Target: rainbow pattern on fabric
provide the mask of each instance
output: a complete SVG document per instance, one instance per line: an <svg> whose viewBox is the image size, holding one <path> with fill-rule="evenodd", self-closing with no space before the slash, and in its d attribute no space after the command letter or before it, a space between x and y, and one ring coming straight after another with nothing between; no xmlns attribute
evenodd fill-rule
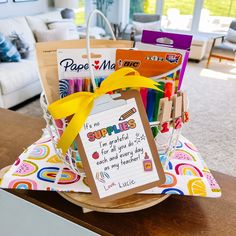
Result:
<svg viewBox="0 0 236 236"><path fill-rule="evenodd" d="M171 161L169 161L167 166L167 170L172 170L173 169L173 165L172 165Z"/></svg>
<svg viewBox="0 0 236 236"><path fill-rule="evenodd" d="M38 170L38 166L34 163L30 161L24 160L13 174L13 176L20 176L20 177L24 176L28 176L34 173ZM19 166L19 163L18 164Z"/></svg>
<svg viewBox="0 0 236 236"><path fill-rule="evenodd" d="M40 160L46 158L49 154L50 150L48 146L45 144L43 144L41 145L36 146L33 148L34 149L30 151L28 159L36 160Z"/></svg>
<svg viewBox="0 0 236 236"><path fill-rule="evenodd" d="M206 177L207 181L208 182L212 192L221 192L220 187L214 178L212 174L208 171L203 171L204 176Z"/></svg>
<svg viewBox="0 0 236 236"><path fill-rule="evenodd" d="M203 177L203 175L199 169L193 165L185 163L180 163L182 164L179 164L175 166L175 170L176 174L181 175L195 176L199 177Z"/></svg>
<svg viewBox="0 0 236 236"><path fill-rule="evenodd" d="M178 147L178 149L183 147L183 143L182 142L178 140L178 142L176 146L177 149Z"/></svg>
<svg viewBox="0 0 236 236"><path fill-rule="evenodd" d="M191 143L189 142L185 142L185 145L190 149L193 151L198 152L197 148Z"/></svg>
<svg viewBox="0 0 236 236"><path fill-rule="evenodd" d="M172 155L171 153L171 159L174 159L186 161L196 161L195 157L190 153L186 151L181 149L177 149Z"/></svg>
<svg viewBox="0 0 236 236"><path fill-rule="evenodd" d="M74 183L78 181L79 181L80 177L80 176L76 174L68 168L63 168L61 176L58 182L58 184L69 184Z"/></svg>
<svg viewBox="0 0 236 236"><path fill-rule="evenodd" d="M165 188L168 187L172 187L176 185L177 181L176 177L174 177L176 176L170 173L166 172L165 173L166 180L165 183L160 186L161 187Z"/></svg>
<svg viewBox="0 0 236 236"><path fill-rule="evenodd" d="M46 167L41 169L40 169L38 173L37 174L38 179L40 179L40 180L52 183L54 183L57 175L59 171L59 168L57 167Z"/></svg>
<svg viewBox="0 0 236 236"><path fill-rule="evenodd" d="M164 189L161 193L162 194L173 194L184 195L183 191L179 190L181 189L175 188L166 188L168 189Z"/></svg>
<svg viewBox="0 0 236 236"><path fill-rule="evenodd" d="M193 178L195 179L190 179L187 184L187 185L189 192L190 195L199 196L205 196L207 195L206 186L204 182L201 178Z"/></svg>
<svg viewBox="0 0 236 236"><path fill-rule="evenodd" d="M16 179L18 180L14 180L10 182L8 187L11 188L18 189L33 190L37 190L37 183L35 181L28 179Z"/></svg>
<svg viewBox="0 0 236 236"><path fill-rule="evenodd" d="M52 163L62 163L62 162L58 156L56 155L52 155L54 156L49 157L47 161L47 162Z"/></svg>

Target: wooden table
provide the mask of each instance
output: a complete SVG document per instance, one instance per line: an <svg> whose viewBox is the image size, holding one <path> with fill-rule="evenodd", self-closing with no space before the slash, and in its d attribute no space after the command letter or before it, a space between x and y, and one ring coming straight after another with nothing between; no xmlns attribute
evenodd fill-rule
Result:
<svg viewBox="0 0 236 236"><path fill-rule="evenodd" d="M78 224L103 235L199 235L235 235L236 227L236 178L217 172L213 172L213 174L222 188L223 196L217 199L181 196L173 195L163 202L151 208L137 212L113 214L93 212L84 214L81 208L67 201L55 192L16 190L6 190L9 192L63 217ZM41 119L23 116L17 113L0 109L0 119L1 117L0 128L1 132L0 137L0 168L13 163L16 158L21 152L25 148L30 144L38 139L44 123Z"/></svg>

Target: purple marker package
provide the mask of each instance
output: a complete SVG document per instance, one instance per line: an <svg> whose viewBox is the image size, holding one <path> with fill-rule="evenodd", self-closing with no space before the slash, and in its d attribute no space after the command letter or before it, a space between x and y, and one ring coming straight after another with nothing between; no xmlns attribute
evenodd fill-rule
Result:
<svg viewBox="0 0 236 236"><path fill-rule="evenodd" d="M142 48L143 49L146 47L143 45L147 44L154 45L156 49L161 51L166 50L173 50L175 51L183 54L183 59L181 68L180 73L178 88L178 90L180 90L183 79L183 78L188 60L192 39L192 35L188 35L172 33L161 32L157 31L143 30L141 42L136 46L141 49Z"/></svg>

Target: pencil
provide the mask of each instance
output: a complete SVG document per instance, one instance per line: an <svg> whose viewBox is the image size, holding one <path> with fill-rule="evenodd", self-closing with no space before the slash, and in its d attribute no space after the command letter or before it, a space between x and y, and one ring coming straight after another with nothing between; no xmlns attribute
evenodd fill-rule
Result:
<svg viewBox="0 0 236 236"><path fill-rule="evenodd" d="M136 110L134 107L132 108L120 116L119 121L125 120L126 119L132 115L136 112Z"/></svg>

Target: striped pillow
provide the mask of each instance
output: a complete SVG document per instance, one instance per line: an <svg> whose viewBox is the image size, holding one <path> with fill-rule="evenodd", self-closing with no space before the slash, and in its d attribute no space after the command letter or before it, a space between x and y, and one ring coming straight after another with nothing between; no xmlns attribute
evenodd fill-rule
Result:
<svg viewBox="0 0 236 236"><path fill-rule="evenodd" d="M16 48L4 35L0 33L0 61L3 62L19 62L21 58L19 53Z"/></svg>

